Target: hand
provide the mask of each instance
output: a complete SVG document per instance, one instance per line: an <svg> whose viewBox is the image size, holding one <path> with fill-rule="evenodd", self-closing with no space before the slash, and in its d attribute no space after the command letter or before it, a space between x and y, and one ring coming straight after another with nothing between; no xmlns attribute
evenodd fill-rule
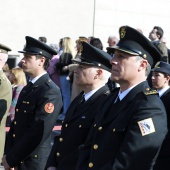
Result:
<svg viewBox="0 0 170 170"><path fill-rule="evenodd" d="M5 170L14 170L14 168L10 168L10 167L7 162L6 159L6 155L4 155L2 159L2 165L4 166Z"/></svg>
<svg viewBox="0 0 170 170"><path fill-rule="evenodd" d="M50 167L48 168L46 169L48 170L57 170L56 167Z"/></svg>

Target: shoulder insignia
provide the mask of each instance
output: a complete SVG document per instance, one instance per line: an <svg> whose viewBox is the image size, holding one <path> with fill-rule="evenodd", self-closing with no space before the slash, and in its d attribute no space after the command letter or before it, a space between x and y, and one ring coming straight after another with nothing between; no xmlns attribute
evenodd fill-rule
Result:
<svg viewBox="0 0 170 170"><path fill-rule="evenodd" d="M153 89L150 90L146 89L145 93L144 91L145 95L149 95L158 94L157 90L153 90Z"/></svg>
<svg viewBox="0 0 170 170"><path fill-rule="evenodd" d="M149 119L140 120L142 121L137 122L141 132L142 136L144 136L155 132L155 128L153 123L152 118L147 118Z"/></svg>
<svg viewBox="0 0 170 170"><path fill-rule="evenodd" d="M52 113L54 110L54 104L52 103L46 103L44 107L45 112L50 113Z"/></svg>

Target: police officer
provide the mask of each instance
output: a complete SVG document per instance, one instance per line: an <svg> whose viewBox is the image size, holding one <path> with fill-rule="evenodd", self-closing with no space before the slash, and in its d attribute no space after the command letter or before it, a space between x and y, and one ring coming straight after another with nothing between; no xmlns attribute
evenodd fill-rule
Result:
<svg viewBox="0 0 170 170"><path fill-rule="evenodd" d="M156 170L161 170L170 169L170 109L169 105L170 97L170 64L161 61L159 62L158 62L152 70L152 84L153 88L157 89L159 96L163 103L165 107L167 115L168 130L168 134L166 136L165 140L164 140L159 154L154 167L153 169Z"/></svg>
<svg viewBox="0 0 170 170"><path fill-rule="evenodd" d="M2 44L0 44L0 163L4 152L5 136L5 130L6 120L9 108L11 103L12 97L12 89L11 84L5 74L2 69L6 62L8 58L8 51L10 51L12 50L8 47Z"/></svg>
<svg viewBox="0 0 170 170"><path fill-rule="evenodd" d="M109 89L106 84L110 76L111 66L110 62L111 56L105 52L85 42L82 42L82 53L80 58L79 58L73 60L78 64L74 71L74 79L77 86L83 91L74 99L69 108L67 112L66 117L62 125L62 130L60 136L55 138L55 141L49 158L47 164L47 170L55 170L57 167L57 170L75 170L78 154L78 148L85 140L92 124L93 123L96 111L101 104L103 100L107 97L109 93Z"/></svg>
<svg viewBox="0 0 170 170"><path fill-rule="evenodd" d="M59 89L49 77L46 71L49 65L49 61L53 55L56 55L56 51L51 48L45 44L31 37L26 36L26 45L23 51L18 51L23 54L22 65L23 71L30 75L30 81L27 86L25 86L21 92L16 106L15 113L15 118L10 127L10 130L8 134L6 146L6 154L3 158L3 164L6 170L7 169L15 167L19 170L43 170L45 166L51 148L50 139L51 141L50 135L57 118L62 106L62 101L61 94Z"/></svg>
<svg viewBox="0 0 170 170"><path fill-rule="evenodd" d="M113 47L114 56L111 60L112 68L111 80L112 80L120 84L120 88L116 88L111 95L107 97L100 109L99 116L94 122L86 141L80 148L80 151L77 166L77 170L146 170L150 170L153 166L163 140L167 132L166 114L165 109L156 91L150 89L146 79L154 62L160 58L160 54L151 42L138 31L135 29L128 26L122 26L119 31L120 36L120 40L116 47Z"/></svg>

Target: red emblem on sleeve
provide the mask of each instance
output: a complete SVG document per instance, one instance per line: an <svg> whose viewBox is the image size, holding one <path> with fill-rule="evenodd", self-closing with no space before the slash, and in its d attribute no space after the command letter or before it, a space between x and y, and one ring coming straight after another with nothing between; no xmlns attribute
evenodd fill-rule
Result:
<svg viewBox="0 0 170 170"><path fill-rule="evenodd" d="M54 105L52 103L48 103L44 106L44 110L48 113L52 113L54 110Z"/></svg>

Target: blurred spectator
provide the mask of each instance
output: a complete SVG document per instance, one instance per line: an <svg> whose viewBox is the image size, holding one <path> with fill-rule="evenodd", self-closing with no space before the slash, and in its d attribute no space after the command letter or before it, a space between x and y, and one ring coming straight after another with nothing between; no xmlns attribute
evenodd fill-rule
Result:
<svg viewBox="0 0 170 170"><path fill-rule="evenodd" d="M71 76L73 80L72 86L71 97L71 101L73 101L76 96L79 95L80 92L82 91L79 87L75 82L74 74L74 70L77 64L73 64L75 63L69 65L69 72L70 70L69 76ZM76 53L75 59L77 59L81 57L82 47L82 42L87 42L87 38L83 37L79 37L78 41L77 39L76 41L77 55Z"/></svg>
<svg viewBox="0 0 170 170"><path fill-rule="evenodd" d="M47 43L47 38L42 36L38 38L38 40L44 43Z"/></svg>
<svg viewBox="0 0 170 170"><path fill-rule="evenodd" d="M90 42L91 45L95 47L101 49L99 50L103 50L103 45L100 39L98 38L93 38Z"/></svg>
<svg viewBox="0 0 170 170"><path fill-rule="evenodd" d="M57 54L58 55L54 55L50 61L50 64L47 70L48 73L50 77L57 86L60 87L59 72L55 69L55 65L59 62L59 55ZM58 52L58 48L57 44L50 44L49 46Z"/></svg>
<svg viewBox="0 0 170 170"><path fill-rule="evenodd" d="M87 41L90 45L90 41L94 38L93 36L89 36L87 39Z"/></svg>
<svg viewBox="0 0 170 170"><path fill-rule="evenodd" d="M58 120L64 120L65 116L66 113L71 101L71 83L70 79L68 75L69 75L69 69L68 64L69 66L72 62L72 60L75 56L75 52L74 45L71 39L72 38L66 37L62 39L62 45L63 51L59 59L59 61L56 65L56 69L59 71L60 77L60 85L62 94L63 102L63 112L58 116Z"/></svg>
<svg viewBox="0 0 170 170"><path fill-rule="evenodd" d="M115 36L109 36L108 39L107 44L108 42L109 47L114 47L119 41L119 39Z"/></svg>
<svg viewBox="0 0 170 170"><path fill-rule="evenodd" d="M3 71L8 78L9 72L10 71L7 61L4 66L2 68Z"/></svg>
<svg viewBox="0 0 170 170"><path fill-rule="evenodd" d="M23 73L23 69L18 67L19 68L14 68L9 72L9 76L8 77L12 85L12 100L7 119L6 125L9 126L10 126L11 121L15 120L14 119L15 113L15 107L17 103L18 98L20 93L23 88L27 83L26 77L24 71Z"/></svg>
<svg viewBox="0 0 170 170"><path fill-rule="evenodd" d="M163 36L160 40L161 42L165 44L166 48L167 46L167 39L164 37ZM168 59L170 63L170 49L167 48L168 55Z"/></svg>

